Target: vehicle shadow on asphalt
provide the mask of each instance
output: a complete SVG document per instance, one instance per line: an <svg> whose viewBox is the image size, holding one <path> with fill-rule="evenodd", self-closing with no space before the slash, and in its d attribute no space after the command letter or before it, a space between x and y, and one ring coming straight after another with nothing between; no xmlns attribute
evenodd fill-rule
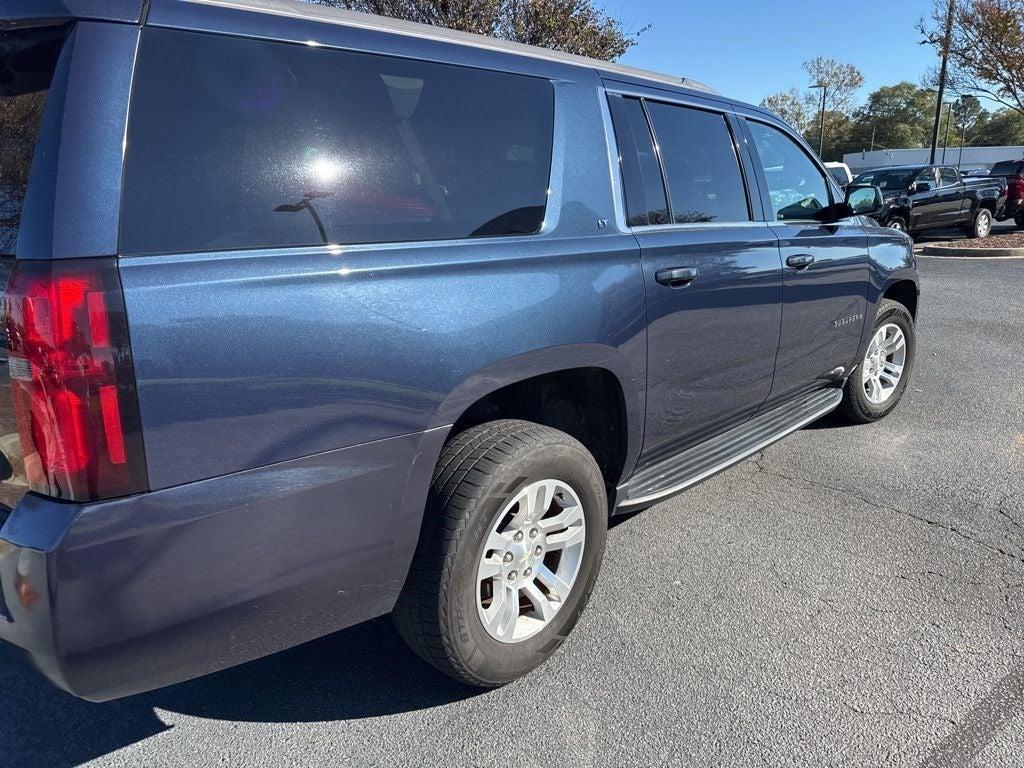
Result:
<svg viewBox="0 0 1024 768"><path fill-rule="evenodd" d="M417 659L402 642L385 616L248 664L161 690L103 704L86 703L57 690L25 670L1 669L5 685L11 685L0 720L0 765L37 766L76 766L169 729L153 708L205 718L254 722L309 722L343 720L387 715L439 706L487 693L455 682Z"/></svg>

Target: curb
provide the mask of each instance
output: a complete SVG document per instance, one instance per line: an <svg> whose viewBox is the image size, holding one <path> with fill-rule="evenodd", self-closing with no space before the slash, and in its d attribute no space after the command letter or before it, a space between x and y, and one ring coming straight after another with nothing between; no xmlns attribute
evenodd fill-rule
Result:
<svg viewBox="0 0 1024 768"><path fill-rule="evenodd" d="M924 245L918 253L928 256L934 256L964 258L1024 258L1024 247L1004 248L976 248L934 245Z"/></svg>

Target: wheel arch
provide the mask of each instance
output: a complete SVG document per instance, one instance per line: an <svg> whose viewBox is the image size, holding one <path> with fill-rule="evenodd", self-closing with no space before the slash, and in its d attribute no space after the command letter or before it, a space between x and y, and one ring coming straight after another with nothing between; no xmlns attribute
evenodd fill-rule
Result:
<svg viewBox="0 0 1024 768"><path fill-rule="evenodd" d="M905 306L915 321L917 318L919 291L917 283L912 280L903 278L895 281L889 284L883 293L881 298L893 300Z"/></svg>
<svg viewBox="0 0 1024 768"><path fill-rule="evenodd" d="M508 418L520 418L562 430L579 440L594 454L610 487L614 488L634 466L640 451L645 403L644 380L620 351L603 345L583 344L537 350L490 364L464 378L441 403L435 414L434 426L451 425L451 435L485 421Z"/></svg>

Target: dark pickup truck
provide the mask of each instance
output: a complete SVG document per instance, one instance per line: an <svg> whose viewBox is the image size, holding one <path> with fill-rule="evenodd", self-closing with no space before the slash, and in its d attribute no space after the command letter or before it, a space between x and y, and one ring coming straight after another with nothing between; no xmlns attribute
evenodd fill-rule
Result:
<svg viewBox="0 0 1024 768"><path fill-rule="evenodd" d="M1005 180L987 177L976 178L964 178L955 166L916 165L884 168L865 172L854 179L854 184L869 184L878 186L882 191L885 203L881 211L873 217L885 226L911 234L930 229L960 227L971 237L986 237L991 231L993 220L1003 220L1010 217L1006 210L1007 184Z"/></svg>

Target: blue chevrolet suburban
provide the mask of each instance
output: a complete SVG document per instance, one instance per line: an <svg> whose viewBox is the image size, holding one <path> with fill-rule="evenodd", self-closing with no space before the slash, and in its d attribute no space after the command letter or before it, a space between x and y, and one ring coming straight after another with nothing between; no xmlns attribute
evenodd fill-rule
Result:
<svg viewBox="0 0 1024 768"><path fill-rule="evenodd" d="M910 240L869 220L883 204L878 187L852 184L843 194L797 133L776 118L692 81L450 31L278 0L21 0L0 3L0 245L4 257L4 378L0 400L0 645L76 696L103 701L214 672L391 612L401 637L426 661L466 684L495 687L525 674L550 657L574 627L596 582L610 516L649 508L835 409L858 423L880 419L900 401L914 364L918 285Z"/></svg>

